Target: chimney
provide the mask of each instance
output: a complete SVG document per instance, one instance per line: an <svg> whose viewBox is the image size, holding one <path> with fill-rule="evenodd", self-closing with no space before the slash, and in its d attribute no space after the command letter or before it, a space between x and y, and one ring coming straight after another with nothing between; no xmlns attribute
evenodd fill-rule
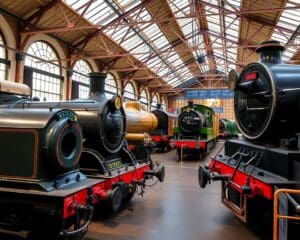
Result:
<svg viewBox="0 0 300 240"><path fill-rule="evenodd" d="M191 108L193 108L193 104L194 105L193 101L188 101L188 106Z"/></svg>
<svg viewBox="0 0 300 240"><path fill-rule="evenodd" d="M106 75L105 73L95 72L91 72L90 74L89 72L90 80L90 98L96 99L98 101L102 101L106 99L104 91Z"/></svg>
<svg viewBox="0 0 300 240"><path fill-rule="evenodd" d="M270 40L263 42L256 50L257 53L259 53L259 61L263 63L282 63L282 53L285 49L285 47L281 45L279 41L273 40Z"/></svg>

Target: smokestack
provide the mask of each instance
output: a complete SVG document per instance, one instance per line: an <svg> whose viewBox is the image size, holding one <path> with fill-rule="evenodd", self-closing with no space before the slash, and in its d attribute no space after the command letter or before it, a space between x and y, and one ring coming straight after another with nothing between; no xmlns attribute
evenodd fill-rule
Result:
<svg viewBox="0 0 300 240"><path fill-rule="evenodd" d="M156 108L158 110L162 109L161 108L161 103L157 103Z"/></svg>
<svg viewBox="0 0 300 240"><path fill-rule="evenodd" d="M273 40L270 40L263 42L256 50L257 53L259 53L259 61L263 63L282 63L282 53L285 49L285 47L281 45L279 41Z"/></svg>
<svg viewBox="0 0 300 240"><path fill-rule="evenodd" d="M188 106L191 108L193 108L193 104L194 105L193 101L188 101Z"/></svg>
<svg viewBox="0 0 300 240"><path fill-rule="evenodd" d="M90 98L93 98L99 100L97 101L102 101L106 99L104 90L105 84L106 75L105 73L95 72L91 72L90 74L89 72L90 80Z"/></svg>

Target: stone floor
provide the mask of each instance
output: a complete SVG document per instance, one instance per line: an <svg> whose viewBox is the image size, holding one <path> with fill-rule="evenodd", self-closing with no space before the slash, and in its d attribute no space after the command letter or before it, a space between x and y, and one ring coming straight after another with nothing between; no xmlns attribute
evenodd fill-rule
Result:
<svg viewBox="0 0 300 240"><path fill-rule="evenodd" d="M165 182L148 189L143 197L135 196L130 203L123 211L116 215L109 214L94 221L90 226L87 234L84 240L127 240L131 239L146 240L158 240L162 239L167 240L243 240L248 240L267 239L258 237L258 233L254 233L241 222L226 208L220 202L220 183L216 182L210 185L205 189L200 189L198 185L197 174L198 166L208 161L209 156L215 155L218 151L222 151L223 143L219 142L215 148L206 159L201 161L185 160L181 162L177 160L177 155L176 151L154 155L154 160L159 161L166 167L166 175Z"/></svg>

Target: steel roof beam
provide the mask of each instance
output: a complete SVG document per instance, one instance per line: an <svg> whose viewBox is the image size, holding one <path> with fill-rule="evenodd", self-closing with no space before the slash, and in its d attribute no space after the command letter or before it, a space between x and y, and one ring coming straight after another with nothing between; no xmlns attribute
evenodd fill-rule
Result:
<svg viewBox="0 0 300 240"><path fill-rule="evenodd" d="M89 34L83 39L78 42L73 46L77 47L81 47L83 49L88 43L88 42L109 27L120 21L125 19L126 17L140 8L144 7L148 2L153 1L151 0L143 0L142 2L128 11L121 14L115 19L103 26L99 29L94 32Z"/></svg>

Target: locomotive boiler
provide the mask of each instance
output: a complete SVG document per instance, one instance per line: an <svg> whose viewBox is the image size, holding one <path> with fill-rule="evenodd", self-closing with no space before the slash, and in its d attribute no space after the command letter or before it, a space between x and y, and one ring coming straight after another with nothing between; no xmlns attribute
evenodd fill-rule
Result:
<svg viewBox="0 0 300 240"><path fill-rule="evenodd" d="M178 117L178 125L173 128L174 137L171 142L176 148L178 153L179 159L182 159L184 153L194 153L197 159L202 159L205 154L214 147L218 133L218 121L216 116L213 110L205 105L195 104L191 101L189 101L187 106L183 107Z"/></svg>
<svg viewBox="0 0 300 240"><path fill-rule="evenodd" d="M157 129L151 132L150 131L150 136L156 147L162 150L171 150L172 148L170 144L170 140L173 136L173 128L178 118L178 115L173 113L168 112L163 110L160 103L158 103L156 109L150 112L152 113L156 116L158 123Z"/></svg>
<svg viewBox="0 0 300 240"><path fill-rule="evenodd" d="M221 180L222 202L241 220L248 223L255 222L259 224L263 221L271 226L272 220L273 193L278 188L284 188L299 189L300 184L300 162L299 127L300 95L300 65L283 64L281 57L284 47L276 41L271 40L264 43L256 50L260 58L259 62L251 63L243 69L239 76L236 72L231 72L228 79L231 89L235 91L234 100L234 107L236 122L245 139L228 140L225 144L225 154L213 157L206 167L199 166L198 178L200 187L204 187L212 180ZM294 207L298 200L296 196L285 194L281 203L281 210L289 215L295 215ZM280 219L281 233L276 238L292 239L292 232L295 230L300 229L291 222L287 223Z"/></svg>
<svg viewBox="0 0 300 240"><path fill-rule="evenodd" d="M128 101L124 103L124 107L126 115L126 140L130 149L137 159L144 162L151 161L151 152L154 146L149 133L157 128L158 123L157 119L155 115L143 109L142 104L138 101Z"/></svg>
<svg viewBox="0 0 300 240"><path fill-rule="evenodd" d="M78 117L79 122L82 127L83 133L85 139L84 143L85 147L94 149L105 155L110 155L119 152L123 146L125 135L126 119L120 96L116 96L110 99L106 99L104 92L104 80L107 75L100 73L90 73L90 97L87 99L81 99L69 101L53 102L45 102L22 100L15 102L13 106L15 108L48 108L52 109L63 108L75 111Z"/></svg>
<svg viewBox="0 0 300 240"><path fill-rule="evenodd" d="M158 122L156 116L153 114L144 110L141 103L137 101L128 101L124 103L124 107L126 114L126 139L129 143L134 142L139 142L150 141L150 137L149 137L148 133L155 130L157 128Z"/></svg>

